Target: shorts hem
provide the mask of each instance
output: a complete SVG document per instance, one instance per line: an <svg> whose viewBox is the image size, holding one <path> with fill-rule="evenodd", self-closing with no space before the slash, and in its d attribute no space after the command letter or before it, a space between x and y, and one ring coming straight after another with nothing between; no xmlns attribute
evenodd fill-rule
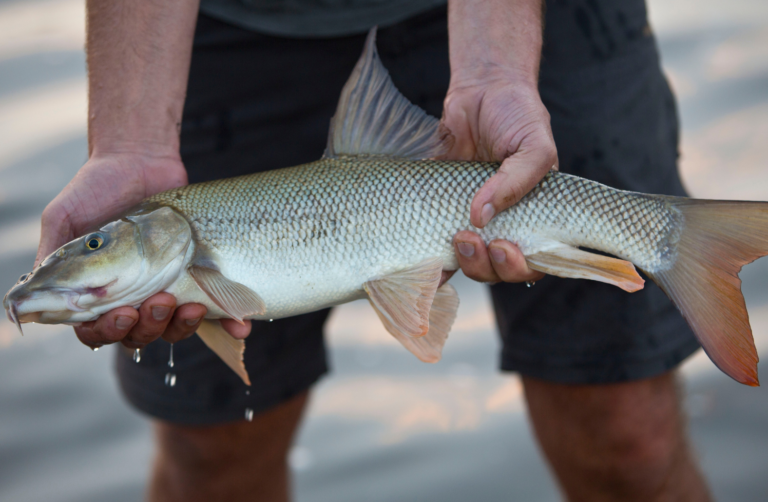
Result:
<svg viewBox="0 0 768 502"><path fill-rule="evenodd" d="M124 378L119 379L121 391L129 404L142 414L152 419L184 425L214 425L243 420L247 409L252 410L256 415L288 401L306 391L330 371L325 361L322 366L303 370L304 377L288 385L281 381L281 391L268 394L260 394L253 386L249 388L243 385L242 398L229 401L225 408L208 402L195 406L190 406L191 402L182 400L171 402L159 395L149 392L138 382ZM256 382L264 389L264 383Z"/></svg>
<svg viewBox="0 0 768 502"><path fill-rule="evenodd" d="M674 369L701 347L697 340L687 340L674 349L658 356L641 359L615 359L611 361L599 360L586 363L552 366L545 366L541 360L526 360L503 357L499 369L504 372L516 372L521 375L556 383L580 385L596 385L629 382L651 378L662 374Z"/></svg>

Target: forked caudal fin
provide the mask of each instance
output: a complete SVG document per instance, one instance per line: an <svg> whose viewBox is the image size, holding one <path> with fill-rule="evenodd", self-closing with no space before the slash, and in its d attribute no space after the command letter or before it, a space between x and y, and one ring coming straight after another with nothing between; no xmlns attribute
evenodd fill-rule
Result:
<svg viewBox="0 0 768 502"><path fill-rule="evenodd" d="M768 202L712 201L667 197L667 201L683 215L683 227L677 247L677 257L672 268L648 274L671 298L688 322L708 355L721 370L739 382L751 386L759 385L757 373L758 359L738 274L743 266L768 253Z"/></svg>

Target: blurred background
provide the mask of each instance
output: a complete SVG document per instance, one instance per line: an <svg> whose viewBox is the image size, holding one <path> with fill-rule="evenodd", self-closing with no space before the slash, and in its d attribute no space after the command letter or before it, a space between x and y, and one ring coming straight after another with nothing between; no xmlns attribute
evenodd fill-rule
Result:
<svg viewBox="0 0 768 502"><path fill-rule="evenodd" d="M366 302L336 308L328 328L333 372L317 387L304 426L290 457L297 501L480 500L558 501L558 492L531 435L518 377L496 372L497 342L489 299L484 287L459 276L454 281L463 302L442 362L423 366L387 334ZM0 322L0 501L140 501L153 454L149 422L122 403L112 371L113 348L94 352L78 343L70 328L27 325L23 339L4 317ZM42 210L86 160L86 86L84 53L84 8L82 0L0 0L0 294L33 265ZM682 122L682 171L686 186L695 197L768 200L768 2L760 0L650 0L650 15L661 49L664 67L678 98ZM721 374L700 351L683 365L685 400L694 447L718 501L763 501L768 495L768 391L741 386ZM746 267L741 276L757 345L763 360L768 359L768 258ZM768 365L759 365L765 380Z"/></svg>

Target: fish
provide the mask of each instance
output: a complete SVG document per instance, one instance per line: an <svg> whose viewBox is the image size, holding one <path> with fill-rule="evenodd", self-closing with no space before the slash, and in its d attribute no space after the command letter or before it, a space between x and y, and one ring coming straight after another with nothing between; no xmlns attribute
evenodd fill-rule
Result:
<svg viewBox="0 0 768 502"><path fill-rule="evenodd" d="M361 56L343 89L331 124L326 151L320 160L299 166L185 186L151 196L129 212L94 231L65 244L17 282L2 300L8 317L14 323L74 324L90 321L119 306L137 306L161 290L176 296L178 304L201 303L207 307L206 319L196 334L250 386L243 360L244 342L228 335L217 320L270 320L306 313L360 299L368 299L387 331L423 362L438 362L460 305L458 295L450 283L441 284L442 272L459 269L451 238L462 229L477 232L486 243L504 238L518 245L531 269L560 277L587 279L614 285L630 293L645 287L638 269L660 286L682 313L713 363L737 382L758 386L758 358L738 275L742 266L768 253L768 202L702 200L624 191L553 170L514 206L498 213L483 229L470 224L470 204L475 193L499 169L499 163L442 160L452 145L451 132L400 94L378 56L373 28Z"/></svg>

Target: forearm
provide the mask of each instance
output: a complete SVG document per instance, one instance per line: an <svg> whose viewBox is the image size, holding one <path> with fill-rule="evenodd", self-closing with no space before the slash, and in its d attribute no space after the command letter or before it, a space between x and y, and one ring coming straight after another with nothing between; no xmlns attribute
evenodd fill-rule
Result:
<svg viewBox="0 0 768 502"><path fill-rule="evenodd" d="M191 56L191 51L199 0L87 0L87 55L89 90L88 137L91 156L103 153L136 153L155 156L178 157L179 134Z"/></svg>
<svg viewBox="0 0 768 502"><path fill-rule="evenodd" d="M542 0L449 0L449 41L452 82L459 80L482 78L490 72L498 71L513 78L535 86L537 82L542 43L543 23L543 7Z"/></svg>

